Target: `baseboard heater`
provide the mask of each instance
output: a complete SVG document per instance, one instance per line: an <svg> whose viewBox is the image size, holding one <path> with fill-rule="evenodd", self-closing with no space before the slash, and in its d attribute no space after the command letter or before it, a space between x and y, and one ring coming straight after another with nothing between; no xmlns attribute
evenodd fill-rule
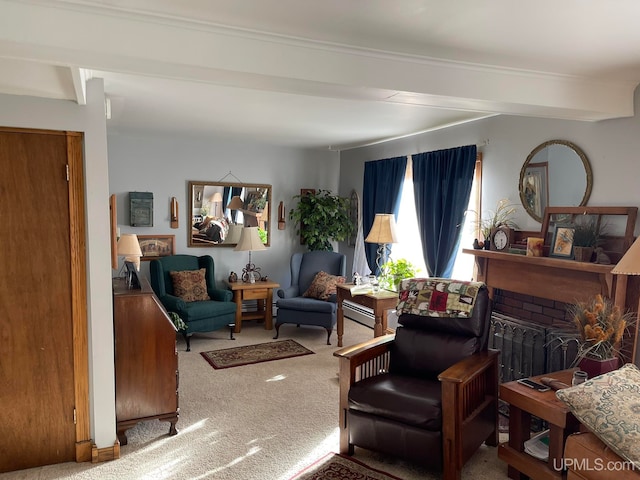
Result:
<svg viewBox="0 0 640 480"><path fill-rule="evenodd" d="M343 312L343 316L373 329L375 324L375 318L373 309L363 306L348 300L344 300L342 304Z"/></svg>
<svg viewBox="0 0 640 480"><path fill-rule="evenodd" d="M343 312L344 317L373 329L375 324L375 318L373 309L369 308L348 300L344 300L342 304ZM387 327L394 330L397 328L398 322L398 318L395 310L389 310L387 313Z"/></svg>

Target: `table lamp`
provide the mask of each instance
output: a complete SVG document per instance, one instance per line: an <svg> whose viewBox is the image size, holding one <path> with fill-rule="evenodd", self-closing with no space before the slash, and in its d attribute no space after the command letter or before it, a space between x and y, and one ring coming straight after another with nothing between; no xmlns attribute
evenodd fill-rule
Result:
<svg viewBox="0 0 640 480"><path fill-rule="evenodd" d="M243 270L242 279L244 282L255 283L256 277L260 279L260 269L255 267L251 260L251 251L265 250L266 248L259 235L258 227L246 227L242 229L238 243L234 249L236 251L249 251L249 261Z"/></svg>
<svg viewBox="0 0 640 480"><path fill-rule="evenodd" d="M140 267L140 258L142 254L138 239L136 234L122 234L117 242L117 255L124 257L124 261L130 261L135 264L137 270L139 271Z"/></svg>
<svg viewBox="0 0 640 480"><path fill-rule="evenodd" d="M389 244L398 242L396 230L395 218L393 214L384 214L380 213L375 215L374 221L370 231L365 240L368 243L376 243L379 245L377 250L376 263L378 275L383 276L383 266L389 258L390 250Z"/></svg>
<svg viewBox="0 0 640 480"><path fill-rule="evenodd" d="M231 198L231 199L227 206L227 209L232 210L238 210L243 208L244 204L240 196L236 195Z"/></svg>
<svg viewBox="0 0 640 480"><path fill-rule="evenodd" d="M611 271L612 274L621 275L640 275L640 238L639 236ZM636 320L634 346L637 342L638 336L638 329L640 325ZM635 363L636 357L636 351L631 352L633 357L631 361ZM639 301L638 311L640 314L640 303Z"/></svg>

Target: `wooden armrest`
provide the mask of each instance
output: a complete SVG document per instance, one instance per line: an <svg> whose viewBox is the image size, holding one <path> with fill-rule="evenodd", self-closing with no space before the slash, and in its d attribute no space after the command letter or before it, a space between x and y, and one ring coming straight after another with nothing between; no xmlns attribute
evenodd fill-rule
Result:
<svg viewBox="0 0 640 480"><path fill-rule="evenodd" d="M442 382L465 383L485 370L493 365L497 361L497 357L499 353L497 350L490 350L479 352L464 359L450 367L438 375L438 379Z"/></svg>
<svg viewBox="0 0 640 480"><path fill-rule="evenodd" d="M390 343L395 339L395 334L388 334L351 346L345 347L333 353L333 355L341 359L346 359L350 362L355 362L356 366L372 358L378 356L388 351Z"/></svg>

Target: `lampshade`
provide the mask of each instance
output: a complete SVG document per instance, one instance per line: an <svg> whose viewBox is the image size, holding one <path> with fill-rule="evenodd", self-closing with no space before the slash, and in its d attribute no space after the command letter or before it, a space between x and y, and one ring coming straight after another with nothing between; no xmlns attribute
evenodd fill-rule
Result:
<svg viewBox="0 0 640 480"><path fill-rule="evenodd" d="M243 208L244 204L242 200L239 196L236 195L231 198L231 200L227 206L228 210L238 210L242 208Z"/></svg>
<svg viewBox="0 0 640 480"><path fill-rule="evenodd" d="M391 243L397 243L398 241L396 230L395 218L393 214L376 214L374 220L371 230L365 240L365 242L370 243L384 244Z"/></svg>
<svg viewBox="0 0 640 480"><path fill-rule="evenodd" d="M237 251L252 251L265 250L266 248L264 244L260 238L258 231L258 227L246 227L242 229L239 240L234 250Z"/></svg>
<svg viewBox="0 0 640 480"><path fill-rule="evenodd" d="M210 201L211 203L222 202L222 196L220 192L216 192L210 197Z"/></svg>
<svg viewBox="0 0 640 480"><path fill-rule="evenodd" d="M631 275L640 275L640 238L639 236L616 265L611 272L612 274Z"/></svg>
<svg viewBox="0 0 640 480"><path fill-rule="evenodd" d="M136 234L122 234L117 242L117 255L126 257L130 256L142 256L142 252L139 244L138 239Z"/></svg>
<svg viewBox="0 0 640 480"><path fill-rule="evenodd" d="M233 224L229 226L229 230L225 239L224 243L231 244L238 244L243 229L242 225Z"/></svg>

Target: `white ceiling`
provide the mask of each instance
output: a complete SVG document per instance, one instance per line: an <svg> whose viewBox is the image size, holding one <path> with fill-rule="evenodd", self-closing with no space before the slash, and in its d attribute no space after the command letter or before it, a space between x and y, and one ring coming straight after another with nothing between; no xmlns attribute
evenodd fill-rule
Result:
<svg viewBox="0 0 640 480"><path fill-rule="evenodd" d="M591 121L633 115L633 91L640 80L640 1L624 0L608 3L591 0L538 0L532 3L507 0L185 0L0 0L0 92L82 101L83 74L103 78L113 117L106 123L110 131L149 131L236 137L287 146L340 149L398 137L497 114L510 114Z"/></svg>

